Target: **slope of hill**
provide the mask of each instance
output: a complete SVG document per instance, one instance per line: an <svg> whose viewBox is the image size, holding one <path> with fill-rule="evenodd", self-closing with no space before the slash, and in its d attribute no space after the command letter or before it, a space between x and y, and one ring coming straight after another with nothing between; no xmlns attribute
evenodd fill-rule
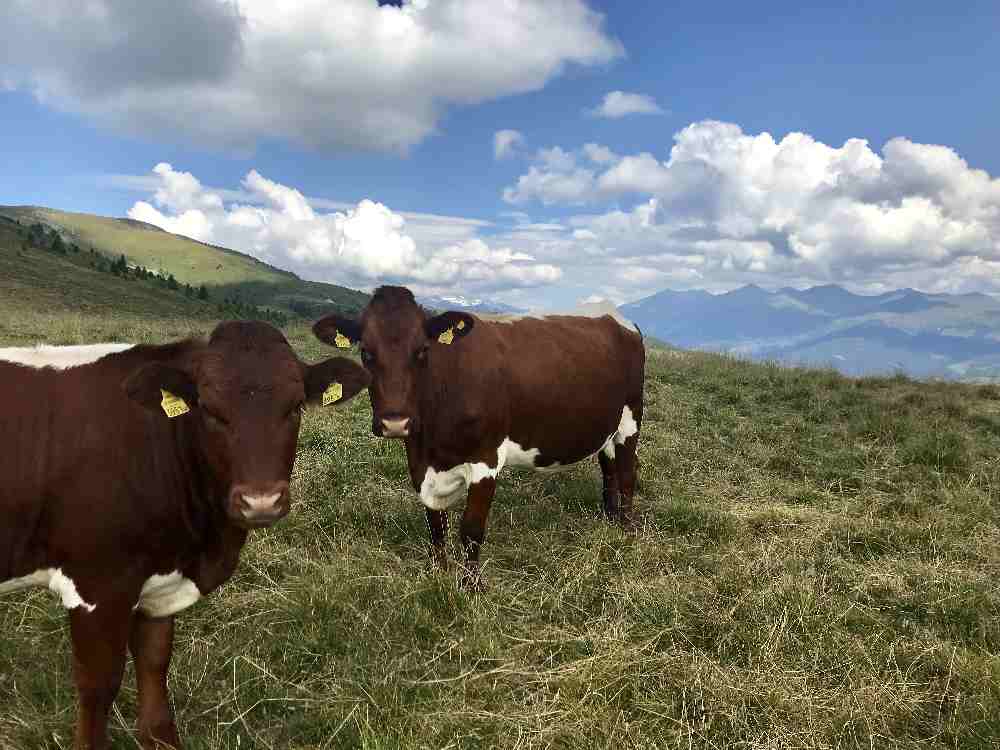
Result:
<svg viewBox="0 0 1000 750"><path fill-rule="evenodd" d="M75 244L86 250L93 248L111 257L124 254L130 264L139 265L158 273L171 274L182 284L206 285L216 299L236 297L260 306L269 306L313 318L327 311L353 312L362 308L368 297L365 293L332 284L302 280L294 274L274 267L236 251L200 242L167 232L154 226L129 219L118 219L26 206L0 206L0 215L26 226L37 223L58 232L66 242Z"/></svg>
<svg viewBox="0 0 1000 750"><path fill-rule="evenodd" d="M24 240L23 227L0 218L0 338L10 343L27 343L37 339L35 318L39 316L66 321L76 316L92 319L119 320L125 316L150 320L178 319L209 320L219 314L216 305L155 284L127 281L113 274L96 270L88 265L85 258L60 255L31 245ZM57 337L50 337L56 343L70 343Z"/></svg>
<svg viewBox="0 0 1000 750"><path fill-rule="evenodd" d="M926 294L909 288L877 295L857 295L833 284L802 290L784 288L772 293L751 285L723 294L665 291L621 307L622 312L648 332L678 346L728 352L798 364L830 365L847 374L860 375L901 370L913 375L982 380L1000 379L1000 300L981 294L956 295Z"/></svg>
<svg viewBox="0 0 1000 750"><path fill-rule="evenodd" d="M1000 472L1000 388L891 378L848 379L831 372L772 367L704 353L650 352L646 370L646 407L640 437L639 532L627 535L600 519L601 481L596 459L553 473L501 474L483 555L489 587L477 594L459 588L460 564L449 573L428 572L426 517L411 487L403 445L373 437L365 394L340 408L308 408L302 423L290 515L271 529L252 532L233 580L179 616L169 682L186 748L525 748L778 748L928 750L996 748L1000 739ZM52 592L37 588L0 597L0 748L70 748L75 700L66 613ZM113 748L136 748L134 670L129 668L111 722ZM308 362L332 355L302 321L287 328L288 338ZM106 340L103 315L82 320L80 342ZM452 515L451 554L459 560L458 512Z"/></svg>

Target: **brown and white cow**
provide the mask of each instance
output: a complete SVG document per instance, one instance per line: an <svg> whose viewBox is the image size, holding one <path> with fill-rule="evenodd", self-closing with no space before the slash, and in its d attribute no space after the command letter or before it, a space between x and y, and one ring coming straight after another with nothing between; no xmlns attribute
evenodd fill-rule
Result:
<svg viewBox="0 0 1000 750"><path fill-rule="evenodd" d="M233 573L249 529L271 525L290 510L289 484L303 404L316 401L346 401L370 383L366 371L346 358L333 358L312 366L301 362L278 330L260 322L229 322L218 325L208 342L192 340L160 346L49 347L0 351L0 500L0 594L27 586L44 586L58 593L69 614L79 706L75 748L105 748L108 712L120 686L127 650L134 655L138 688L138 730L143 747L179 744L165 681L173 642L173 616L225 582Z"/></svg>
<svg viewBox="0 0 1000 750"><path fill-rule="evenodd" d="M464 583L478 585L478 559L498 474L505 465L551 469L598 455L604 482L604 510L607 516L630 526L636 475L636 450L643 409L644 345L638 330L609 314L595 318L576 316L526 317L509 322L488 321L462 312L448 312L429 318L406 287L380 287L358 321L332 315L319 320L312 330L321 341L343 347L360 341L362 362L372 375L370 391L375 435L405 439L411 481L424 505L436 560L446 567L447 509L468 493L460 534L469 565Z"/></svg>

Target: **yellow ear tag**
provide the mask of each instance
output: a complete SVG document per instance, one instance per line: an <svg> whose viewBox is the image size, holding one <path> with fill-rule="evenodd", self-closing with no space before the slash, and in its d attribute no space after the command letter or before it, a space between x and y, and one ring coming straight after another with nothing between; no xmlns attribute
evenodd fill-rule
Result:
<svg viewBox="0 0 1000 750"><path fill-rule="evenodd" d="M189 407L183 399L165 390L161 389L162 399L161 406L165 414L170 418L174 418L184 414L190 411Z"/></svg>
<svg viewBox="0 0 1000 750"><path fill-rule="evenodd" d="M343 387L341 383L333 381L323 393L322 404L324 407L339 401L343 395Z"/></svg>
<svg viewBox="0 0 1000 750"><path fill-rule="evenodd" d="M339 348L350 348L351 344L350 339L338 331L337 330L335 338L335 345Z"/></svg>
<svg viewBox="0 0 1000 750"><path fill-rule="evenodd" d="M451 344L454 339L454 332L452 328L450 328L445 331L438 336L438 341L443 344Z"/></svg>
<svg viewBox="0 0 1000 750"><path fill-rule="evenodd" d="M457 323L456 327L459 331L460 330L464 329L465 325L465 320L461 320Z"/></svg>

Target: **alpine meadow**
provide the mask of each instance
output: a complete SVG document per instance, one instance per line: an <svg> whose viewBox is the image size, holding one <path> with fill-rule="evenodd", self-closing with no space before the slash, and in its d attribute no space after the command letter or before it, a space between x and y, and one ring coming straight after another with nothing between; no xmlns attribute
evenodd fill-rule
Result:
<svg viewBox="0 0 1000 750"><path fill-rule="evenodd" d="M0 750L1000 750L1000 2L665 2L661 0L5 0L0 10Z"/></svg>
<svg viewBox="0 0 1000 750"><path fill-rule="evenodd" d="M600 472L595 460L552 475L503 473L483 553L487 590L473 594L458 586L459 564L444 574L431 569L423 511L410 484L402 445L371 436L369 400L363 394L342 409L309 409L302 425L290 515L272 529L253 532L236 575L221 590L180 615L170 682L180 731L190 748L591 748L629 747L987 748L1000 736L1000 387L892 378L849 379L832 371L797 369L651 346L647 361L646 408L639 454L638 531L628 534L600 519ZM7 241L0 249L0 263L9 270L0 307L0 345L165 341L211 331L216 311L141 280L82 268L50 250ZM49 591L33 590L0 599L0 748L57 748L70 746L75 703L65 612ZM112 716L112 747L134 748L135 686L130 666ZM318 361L332 351L312 337L307 320L293 317L284 332L305 361ZM79 291L56 308L46 294L61 278ZM115 306L100 306L84 292L91 287Z"/></svg>

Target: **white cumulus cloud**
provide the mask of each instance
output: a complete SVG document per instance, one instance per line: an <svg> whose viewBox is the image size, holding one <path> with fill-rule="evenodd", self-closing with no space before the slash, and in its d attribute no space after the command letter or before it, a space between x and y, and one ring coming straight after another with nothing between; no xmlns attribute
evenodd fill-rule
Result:
<svg viewBox="0 0 1000 750"><path fill-rule="evenodd" d="M206 187L193 175L161 162L153 169L154 186L152 201L137 201L129 211L128 216L189 237L242 251L278 267L292 270L307 278L367 288L381 283L405 283L424 293L460 290L493 292L553 283L563 275L559 266L538 261L526 251L488 245L483 239L461 234L468 229L460 220L460 232L429 232L430 240L420 246L408 232L404 216L377 202L366 199L341 211L319 212L299 190L270 180L253 170L246 175L237 194L246 197L246 201L226 201L221 193Z"/></svg>
<svg viewBox="0 0 1000 750"><path fill-rule="evenodd" d="M662 110L652 97L647 95L616 90L606 94L600 105L588 111L591 116L612 119L619 119L629 115L644 114L664 114Z"/></svg>
<svg viewBox="0 0 1000 750"><path fill-rule="evenodd" d="M494 133L493 143L494 149L494 158L497 160L503 159L513 155L518 147L524 144L525 140L523 135L520 131L509 129L504 129Z"/></svg>
<svg viewBox="0 0 1000 750"><path fill-rule="evenodd" d="M0 27L5 30L0 59L5 85L32 91L40 101L131 133L157 134L239 149L251 148L261 138L283 138L317 149L405 150L434 132L446 107L476 103L539 89L570 65L590 66L606 63L624 54L622 45L605 32L603 16L590 8L585 0L406 0L381 6L376 0L288 0L176 0L170 3L137 3L130 0L49 0L41 4L28 0L13 0L0 5Z"/></svg>
<svg viewBox="0 0 1000 750"><path fill-rule="evenodd" d="M573 232L548 243L549 257L595 258L595 266L579 272L593 276L598 263L612 268L604 277L610 296L632 288L632 297L669 284L726 288L747 282L800 285L833 282L864 290L908 285L931 291L1000 291L1000 180L972 167L951 148L893 138L878 152L862 139L849 139L839 146L827 145L804 133L790 133L779 139L768 133L749 134L733 123L702 120L678 131L665 159L648 152L602 157L593 145L574 152L556 147L538 151L528 171L502 193L509 203L555 205L613 204L602 212L580 214L568 220Z"/></svg>

